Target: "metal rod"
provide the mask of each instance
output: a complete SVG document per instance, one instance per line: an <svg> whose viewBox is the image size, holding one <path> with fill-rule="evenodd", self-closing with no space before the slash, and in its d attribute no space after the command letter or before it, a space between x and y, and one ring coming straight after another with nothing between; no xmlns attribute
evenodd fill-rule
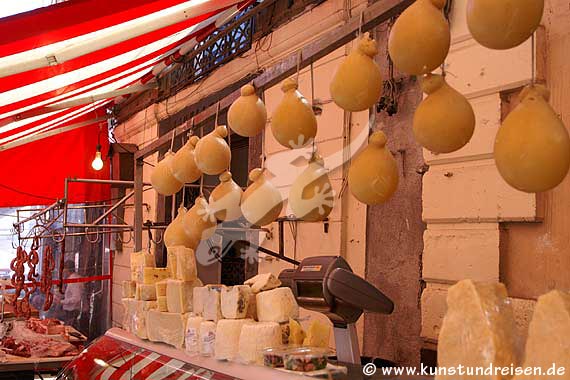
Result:
<svg viewBox="0 0 570 380"><path fill-rule="evenodd" d="M72 224L68 224L64 225L64 228L112 228L110 229L117 228L126 228L133 229L133 227L126 224L86 224L88 223L83 224L71 223Z"/></svg>
<svg viewBox="0 0 570 380"><path fill-rule="evenodd" d="M143 159L135 159L134 166L134 229L135 251L137 252L142 250L142 238L143 216L143 211L142 207L143 199L143 165L144 167Z"/></svg>
<svg viewBox="0 0 570 380"><path fill-rule="evenodd" d="M134 191L126 195L122 198L93 222L94 225L96 225L104 219L110 214L124 203L134 195Z"/></svg>
<svg viewBox="0 0 570 380"><path fill-rule="evenodd" d="M100 230L94 231L79 232L73 233L67 233L66 236L69 237L83 236L101 234L110 234L124 232L129 232L133 230L128 229L124 229L126 230L114 230L98 231ZM41 238L61 238L61 235L56 235L52 234L50 235L43 235L39 237ZM29 237L24 237L19 240L30 240L35 238L35 236L27 236Z"/></svg>
<svg viewBox="0 0 570 380"><path fill-rule="evenodd" d="M13 224L15 228L18 225L24 224L44 214L57 207L61 203L58 199L56 202L44 209L40 209L40 211L36 213L31 216L26 218L23 220ZM21 210L24 211L31 211L29 210ZM17 214L19 210L17 210Z"/></svg>
<svg viewBox="0 0 570 380"><path fill-rule="evenodd" d="M298 265L301 263L297 261L286 256L282 255L260 246L259 245L256 249L260 252L264 253L279 259L285 261L294 265Z"/></svg>

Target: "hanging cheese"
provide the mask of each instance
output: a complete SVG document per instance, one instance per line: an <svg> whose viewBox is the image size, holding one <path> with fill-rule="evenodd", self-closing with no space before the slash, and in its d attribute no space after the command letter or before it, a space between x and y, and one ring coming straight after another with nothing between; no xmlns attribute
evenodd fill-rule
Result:
<svg viewBox="0 0 570 380"><path fill-rule="evenodd" d="M184 230L187 235L197 246L200 241L209 239L215 232L217 224L216 219L211 208L205 198L200 195L195 201L194 205L185 215L183 219L183 224Z"/></svg>
<svg viewBox="0 0 570 380"><path fill-rule="evenodd" d="M231 221L240 218L242 215L240 207L241 199L244 191L233 180L230 172L226 171L219 176L220 183L212 192L209 199L209 204L213 211L216 218L221 221Z"/></svg>
<svg viewBox="0 0 570 380"><path fill-rule="evenodd" d="M166 247L183 246L188 247L186 248L196 249L196 242L191 239L184 231L183 222L184 216L187 212L186 207L180 206L176 217L168 226L165 231L163 238L164 243Z"/></svg>
<svg viewBox="0 0 570 380"><path fill-rule="evenodd" d="M417 0L401 14L391 29L388 44L389 53L394 65L397 69L410 75L418 75L430 73L443 64L450 48L450 30L448 22L445 18L442 10L447 0Z"/></svg>
<svg viewBox="0 0 570 380"><path fill-rule="evenodd" d="M306 334L299 322L293 319L290 319L289 322L289 344L296 346L302 345L306 337Z"/></svg>
<svg viewBox="0 0 570 380"><path fill-rule="evenodd" d="M290 189L289 198L289 204L295 216L305 221L312 222L316 222L321 221L327 218L331 212L334 204L334 194L330 180L328 176L328 172L324 167L324 161L318 154L314 154L309 162L308 166L296 179Z"/></svg>
<svg viewBox="0 0 570 380"><path fill-rule="evenodd" d="M315 137L317 132L317 121L313 111L312 107L299 91L297 91L298 85L293 79L286 79L282 84L282 89L284 96L272 115L271 120L271 129L274 137L280 144L288 148L295 149L308 145Z"/></svg>
<svg viewBox="0 0 570 380"><path fill-rule="evenodd" d="M517 351L516 328L512 309L508 299L505 286L499 283L477 284L470 280L464 280L449 288L447 298L447 311L439 334L438 345L438 367L456 368L460 365L466 368L487 368L491 365L496 368L515 366L520 365ZM457 379L457 376L436 376L436 380ZM486 378L499 380L509 378L498 376L492 376Z"/></svg>
<svg viewBox="0 0 570 380"><path fill-rule="evenodd" d="M155 284L145 284L137 283L136 285L135 298L137 300L149 301L153 301L157 299L156 288Z"/></svg>
<svg viewBox="0 0 570 380"><path fill-rule="evenodd" d="M263 365L263 350L267 348L272 348L282 346L282 331L280 325L275 322L260 322L258 323L254 323L244 324L241 330L239 342L239 355L242 362Z"/></svg>
<svg viewBox="0 0 570 380"><path fill-rule="evenodd" d="M131 281L136 282L143 282L143 272L145 267L154 268L155 266L155 260L154 256L150 253L145 251L131 253L130 258Z"/></svg>
<svg viewBox="0 0 570 380"><path fill-rule="evenodd" d="M257 294L262 291L272 290L281 286L282 284L280 280L276 276L271 273L265 273L263 274L259 274L245 281L243 285L247 285L251 286L253 293Z"/></svg>
<svg viewBox="0 0 570 380"><path fill-rule="evenodd" d="M148 312L147 319L147 333L149 341L166 343L179 349L183 348L185 335L187 318L186 314L163 312L152 310Z"/></svg>
<svg viewBox="0 0 570 380"><path fill-rule="evenodd" d="M234 360L239 355L239 343L241 331L244 325L253 323L253 320L247 319L225 319L219 321L216 328L215 353L215 358L218 360Z"/></svg>
<svg viewBox="0 0 570 380"><path fill-rule="evenodd" d="M200 326L204 319L198 316L188 316L185 337L185 350L187 354L194 355L198 354L200 351Z"/></svg>
<svg viewBox="0 0 570 380"><path fill-rule="evenodd" d="M254 225L261 226L267 225L275 221L279 216L283 207L283 200L280 192L265 176L262 169L258 168L252 170L249 175L251 183L244 193L242 199L241 210L247 221Z"/></svg>
<svg viewBox="0 0 570 380"><path fill-rule="evenodd" d="M211 133L200 139L196 145L194 152L196 165L204 174L213 175L219 175L230 167L231 153L229 146L224 139L228 136L228 132L226 126L217 126Z"/></svg>
<svg viewBox="0 0 570 380"><path fill-rule="evenodd" d="M157 310L163 312L167 312L168 310L167 301L167 297L165 296L157 296Z"/></svg>
<svg viewBox="0 0 570 380"><path fill-rule="evenodd" d="M244 85L241 89L241 95L230 107L228 111L228 123L231 129L241 136L248 137L252 137L262 132L265 127L267 120L267 113L265 105L255 93L255 88L251 85Z"/></svg>
<svg viewBox="0 0 570 380"><path fill-rule="evenodd" d="M520 103L505 119L496 136L494 155L498 170L507 183L518 190L530 193L542 192L554 188L563 181L567 174L570 166L570 138L566 129L560 118L548 103L549 92L544 86L536 85L525 88L520 96Z"/></svg>
<svg viewBox="0 0 570 380"><path fill-rule="evenodd" d="M171 162L175 154L168 150L163 159L154 167L151 176L151 183L153 188L160 194L167 196L173 195L182 189L183 183L177 180L173 175L171 169Z"/></svg>
<svg viewBox="0 0 570 380"><path fill-rule="evenodd" d="M148 268L148 267L143 269L143 284L155 284L160 281L164 280L168 278L170 274L169 268Z"/></svg>
<svg viewBox="0 0 570 380"><path fill-rule="evenodd" d="M196 181L201 178L202 173L196 165L194 151L199 139L197 136L192 136L182 148L178 150L170 162L172 175L181 183L191 183Z"/></svg>
<svg viewBox="0 0 570 380"><path fill-rule="evenodd" d="M570 379L568 371L570 364L570 293L554 290L539 297L535 307L529 329L526 345L526 353L523 368L541 368L543 376L532 373L531 376L516 376L514 380L542 380L553 379L566 380ZM553 374L546 375L555 362L557 369L566 368L565 373L557 376Z"/></svg>
<svg viewBox="0 0 570 380"><path fill-rule="evenodd" d="M223 318L230 319L241 319L246 318L249 306L250 299L252 292L251 288L246 285L239 285L235 286L222 288L221 293L221 310Z"/></svg>
<svg viewBox="0 0 570 380"><path fill-rule="evenodd" d="M202 316L205 320L217 322L218 320L223 319L221 308L221 293L223 288L226 288L222 285L207 285L208 291L207 296L204 301L203 311Z"/></svg>
<svg viewBox="0 0 570 380"><path fill-rule="evenodd" d="M467 9L467 23L469 30L476 41L487 48L496 49L508 49L516 47L526 41L535 31L539 25L542 18L544 7L544 0L468 0Z"/></svg>
<svg viewBox="0 0 570 380"><path fill-rule="evenodd" d="M206 356L210 356L214 355L215 351L216 331L216 323L211 321L203 321L200 325L199 337L200 343L199 350L201 355Z"/></svg>
<svg viewBox="0 0 570 380"><path fill-rule="evenodd" d="M329 344L331 332L331 326L318 320L313 320L308 330L307 331L305 339L303 341L303 346L315 347L322 348L329 348Z"/></svg>
<svg viewBox="0 0 570 380"><path fill-rule="evenodd" d="M330 92L333 100L338 106L347 111L355 112L367 110L372 107L379 99L382 93L383 85L380 68L373 58L378 54L377 42L370 38L367 31L358 42L356 49L352 50L345 60L340 64L330 85Z"/></svg>
<svg viewBox="0 0 570 380"><path fill-rule="evenodd" d="M122 281L122 298L134 298L136 294L136 282L127 280L128 281Z"/></svg>
<svg viewBox="0 0 570 380"><path fill-rule="evenodd" d="M423 147L436 154L455 152L467 144L473 135L475 124L475 115L469 102L464 96L448 85L443 77L439 75L428 74L421 81L422 90L428 95L416 109L413 122L413 130L415 138Z"/></svg>
<svg viewBox="0 0 570 380"><path fill-rule="evenodd" d="M350 189L353 195L361 202L370 205L377 205L385 202L393 195L397 188L399 180L398 167L396 161L386 145L387 141L386 136L381 130L372 134L369 140L369 145L353 159L349 170L348 183Z"/></svg>
<svg viewBox="0 0 570 380"><path fill-rule="evenodd" d="M193 310L194 314L198 316L202 316L203 314L204 309L204 305L209 293L209 291L208 287L197 287L193 289Z"/></svg>
<svg viewBox="0 0 570 380"><path fill-rule="evenodd" d="M193 282L170 279L167 280L166 294L168 311L172 313L186 313L192 311L193 299L193 288L195 287Z"/></svg>
<svg viewBox="0 0 570 380"><path fill-rule="evenodd" d="M281 287L269 291L265 291L257 294L256 298L258 318L260 322L279 322L277 323L288 322L290 318L295 319L299 317L299 307L293 294L291 289L287 287Z"/></svg>

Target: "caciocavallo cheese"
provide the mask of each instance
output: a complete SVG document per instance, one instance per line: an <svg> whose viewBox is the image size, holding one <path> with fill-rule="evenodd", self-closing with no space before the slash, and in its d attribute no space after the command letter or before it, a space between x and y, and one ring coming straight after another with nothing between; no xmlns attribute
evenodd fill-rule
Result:
<svg viewBox="0 0 570 380"><path fill-rule="evenodd" d="M200 326L202 322L204 322L203 318L198 316L190 315L189 314L186 328L185 341L185 350L187 354L194 355L198 354L200 351Z"/></svg>
<svg viewBox="0 0 570 380"><path fill-rule="evenodd" d="M239 342L239 356L242 362L263 365L263 350L267 348L278 347L282 345L282 330L280 324L273 322L259 322L257 323L244 324L241 330Z"/></svg>
<svg viewBox="0 0 570 380"><path fill-rule="evenodd" d="M215 348L215 358L219 360L233 360L238 356L239 350L239 341L242 327L246 324L254 323L254 321L250 319L224 319L217 322Z"/></svg>
<svg viewBox="0 0 570 380"><path fill-rule="evenodd" d="M237 285L239 286L227 287L222 288L221 293L221 311L224 318L231 319L241 319L246 318L248 311L252 291L250 287L246 285Z"/></svg>
<svg viewBox="0 0 570 380"><path fill-rule="evenodd" d="M178 313L161 312L156 310L149 310L147 316L147 333L148 339L154 342L160 342L168 344L180 349L183 347L185 335L187 319L187 315Z"/></svg>
<svg viewBox="0 0 570 380"><path fill-rule="evenodd" d="M210 356L214 355L215 350L216 332L216 323L211 321L203 321L200 325L199 336L200 344L199 349L201 356Z"/></svg>
<svg viewBox="0 0 570 380"><path fill-rule="evenodd" d="M260 322L277 322L279 323L288 322L290 318L295 319L299 318L299 308L291 289L287 287L284 287L258 293L256 297L257 309L258 318Z"/></svg>

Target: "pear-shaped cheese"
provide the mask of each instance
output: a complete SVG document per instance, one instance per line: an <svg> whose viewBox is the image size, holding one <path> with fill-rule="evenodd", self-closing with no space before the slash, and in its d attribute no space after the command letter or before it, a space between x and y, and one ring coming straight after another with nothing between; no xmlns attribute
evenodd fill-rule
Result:
<svg viewBox="0 0 570 380"><path fill-rule="evenodd" d="M166 196L173 195L182 189L183 183L177 180L173 175L171 169L171 162L175 154L170 151L165 154L163 159L155 166L151 175L151 183L154 189L159 193Z"/></svg>
<svg viewBox="0 0 570 380"><path fill-rule="evenodd" d="M212 192L209 199L210 206L218 220L223 221L229 221L237 219L242 216L240 205L241 199L243 192L240 186L237 185L233 180L230 172L226 171L219 176L220 183Z"/></svg>
<svg viewBox="0 0 570 380"><path fill-rule="evenodd" d="M294 149L306 146L311 140L315 138L317 131L317 121L312 109L312 107L297 89L298 87L297 83L291 79L286 79L282 84L281 88L284 94L283 98L275 110L271 118L271 129L274 137L280 144L288 148Z"/></svg>
<svg viewBox="0 0 570 380"><path fill-rule="evenodd" d="M308 167L302 172L292 185L289 195L289 204L295 216L303 220L313 222L321 221L327 218L332 210L334 203L334 195L327 171L324 167L324 162L322 158L315 154L309 163Z"/></svg>
<svg viewBox="0 0 570 380"><path fill-rule="evenodd" d="M201 240L207 240L215 233L217 222L215 217L205 198L199 196L196 200L194 206L184 215L183 224L184 231L191 240L197 246Z"/></svg>
<svg viewBox="0 0 570 380"><path fill-rule="evenodd" d="M386 202L394 193L398 187L399 179L398 167L396 161L391 153L386 147L387 139L385 135L381 130L373 134L369 139L369 145L353 159L349 170L348 183L350 189L353 195L361 202L370 205L376 205Z"/></svg>
<svg viewBox="0 0 570 380"><path fill-rule="evenodd" d="M467 144L473 135L475 124L475 115L469 102L464 96L448 85L442 76L429 74L421 80L422 89L428 95L416 109L413 122L413 130L416 140L425 148L435 153L449 153L458 150Z"/></svg>
<svg viewBox="0 0 570 380"><path fill-rule="evenodd" d="M367 110L377 102L382 92L383 87L383 83L379 66L374 60L374 56L379 52L375 41L369 37L369 33L365 33L356 47L339 66L330 85L330 91L332 98L337 105L345 110L355 112Z"/></svg>
<svg viewBox="0 0 570 380"><path fill-rule="evenodd" d="M227 128L224 126L217 126L213 131L198 141L194 151L196 166L204 173L210 175L216 175L220 174L229 168L231 159L231 152L229 147L225 140L228 134Z"/></svg>
<svg viewBox="0 0 570 380"><path fill-rule="evenodd" d="M198 136L192 136L186 144L180 149L176 153L171 161L171 170L173 175L179 182L186 183L191 183L196 181L201 177L202 173L198 167L196 166L194 152L195 147L199 140Z"/></svg>
<svg viewBox="0 0 570 380"><path fill-rule="evenodd" d="M518 190L530 193L541 192L554 188L563 181L567 174L570 166L570 140L568 132L558 116L548 103L549 91L542 85L528 86L520 95L521 102L505 119L496 136L494 155L496 164L500 173L507 183Z"/></svg>
<svg viewBox="0 0 570 380"><path fill-rule="evenodd" d="M475 40L485 47L493 49L509 49L518 46L531 37L539 25L542 18L544 7L544 0L468 0L467 9L467 24L470 31Z"/></svg>
<svg viewBox="0 0 570 380"><path fill-rule="evenodd" d="M196 241L193 241L186 233L183 226L183 222L184 216L187 211L185 207L179 206L178 213L176 217L168 226L165 231L163 238L164 243L167 248L178 246L184 246L188 248L195 249L196 247Z"/></svg>
<svg viewBox="0 0 570 380"><path fill-rule="evenodd" d="M267 225L276 220L279 216L283 207L283 201L280 191L263 175L263 169L258 168L252 170L249 175L249 178L252 183L246 190L242 197L241 209L243 214L247 221L254 225L261 226Z"/></svg>
<svg viewBox="0 0 570 380"><path fill-rule="evenodd" d="M445 4L445 0L418 0L402 13L393 26L388 41L389 54L396 68L401 71L411 75L419 75L429 73L442 65L449 51L450 45L450 30L449 25L443 14L442 9Z"/></svg>
<svg viewBox="0 0 570 380"><path fill-rule="evenodd" d="M267 120L267 113L265 105L255 93L255 88L251 85L246 85L241 88L241 95L230 107L228 111L228 123L231 129L239 135L246 137L252 137L262 132L265 127Z"/></svg>

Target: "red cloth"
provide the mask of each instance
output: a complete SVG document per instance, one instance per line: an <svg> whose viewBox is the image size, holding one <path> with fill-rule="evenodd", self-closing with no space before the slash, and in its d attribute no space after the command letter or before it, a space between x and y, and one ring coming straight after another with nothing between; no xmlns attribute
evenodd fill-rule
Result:
<svg viewBox="0 0 570 380"><path fill-rule="evenodd" d="M107 157L109 146L105 125L100 136L104 166L101 171L95 171L91 166L96 151L97 139L99 132L99 124L94 124L49 137L11 149L0 152L0 207L9 207L35 205L48 205L64 197L64 178L110 179L110 166ZM75 183L69 183L69 204L106 200L110 198L110 185Z"/></svg>

